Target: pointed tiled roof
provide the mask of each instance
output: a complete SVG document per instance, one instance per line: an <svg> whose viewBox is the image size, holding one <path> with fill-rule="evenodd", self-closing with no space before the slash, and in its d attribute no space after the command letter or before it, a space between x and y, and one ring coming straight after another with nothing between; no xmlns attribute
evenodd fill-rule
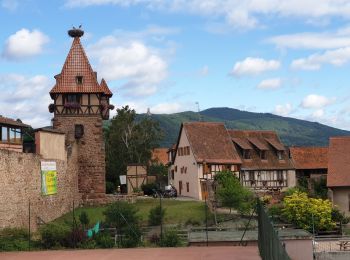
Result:
<svg viewBox="0 0 350 260"><path fill-rule="evenodd" d="M111 96L112 94L108 88L106 83L104 81L104 86L100 86L97 80L97 75L93 70L91 66L81 43L79 37L75 37L68 55L63 66L61 73L55 76L56 81L55 85L50 92L51 95L55 93L104 93ZM83 76L82 83L77 83L76 76Z"/></svg>
<svg viewBox="0 0 350 260"><path fill-rule="evenodd" d="M102 90L103 90L105 95L112 96L113 94L110 90L105 80L102 78L100 85Z"/></svg>

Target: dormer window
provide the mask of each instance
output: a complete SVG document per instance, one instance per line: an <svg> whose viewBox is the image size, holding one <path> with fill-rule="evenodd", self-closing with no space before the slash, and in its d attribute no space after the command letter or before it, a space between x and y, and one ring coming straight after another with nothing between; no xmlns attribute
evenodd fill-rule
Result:
<svg viewBox="0 0 350 260"><path fill-rule="evenodd" d="M277 156L279 160L283 160L283 151L277 151Z"/></svg>
<svg viewBox="0 0 350 260"><path fill-rule="evenodd" d="M83 76L76 76L76 83L79 85L83 84Z"/></svg>
<svg viewBox="0 0 350 260"><path fill-rule="evenodd" d="M266 156L267 151L265 150L261 150L260 152L260 156L261 160L267 160L267 154Z"/></svg>
<svg viewBox="0 0 350 260"><path fill-rule="evenodd" d="M243 150L243 158L246 159L251 159L251 150Z"/></svg>

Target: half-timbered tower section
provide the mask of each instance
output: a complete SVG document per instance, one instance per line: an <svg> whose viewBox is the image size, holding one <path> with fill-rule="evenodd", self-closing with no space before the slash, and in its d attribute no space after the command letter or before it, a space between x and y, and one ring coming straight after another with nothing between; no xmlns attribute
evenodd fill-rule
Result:
<svg viewBox="0 0 350 260"><path fill-rule="evenodd" d="M200 122L191 122L189 123L183 123L180 129L174 161L172 168L174 170L173 183L177 190L179 195L187 196L199 199L204 199L208 194L207 180L212 180L217 172L228 170L234 172L238 175L241 160L236 151L231 141L224 124L222 123Z"/></svg>
<svg viewBox="0 0 350 260"><path fill-rule="evenodd" d="M281 142L275 132L271 131L252 131L228 130L232 140L242 160L240 175L241 184L257 191L275 190L279 191L289 187L295 186L295 170L286 148Z"/></svg>
<svg viewBox="0 0 350 260"><path fill-rule="evenodd" d="M56 83L49 94L55 103L49 105L49 111L54 114L53 123L53 128L60 130L66 133L66 144L67 148L72 147L74 143L78 145L79 177L79 190L85 199L92 199L104 196L105 192L105 156L102 125L103 121L109 119L109 110L114 107L108 102L112 95L104 79L99 83L97 78L97 74L92 68L81 43L80 38L84 32L79 29L73 29L68 32L73 39L73 43L63 66L61 73L55 76Z"/></svg>

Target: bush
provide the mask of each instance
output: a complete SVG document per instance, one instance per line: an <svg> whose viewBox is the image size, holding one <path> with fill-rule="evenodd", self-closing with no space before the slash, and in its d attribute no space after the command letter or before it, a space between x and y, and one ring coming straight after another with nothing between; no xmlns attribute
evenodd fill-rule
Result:
<svg viewBox="0 0 350 260"><path fill-rule="evenodd" d="M82 224L84 228L87 228L90 222L88 215L85 211L84 212L83 210L79 216L79 220L81 224Z"/></svg>
<svg viewBox="0 0 350 260"><path fill-rule="evenodd" d="M283 201L284 207L282 211L284 216L291 222L300 228L302 228L311 231L314 225L316 231L323 230L330 230L335 227L335 223L332 220L332 203L328 200L319 199L313 198L308 198L307 194L303 192L295 192L291 195L285 197Z"/></svg>
<svg viewBox="0 0 350 260"><path fill-rule="evenodd" d="M185 222L185 226L199 226L201 225L200 221L193 219L189 219Z"/></svg>
<svg viewBox="0 0 350 260"><path fill-rule="evenodd" d="M29 234L27 230L19 228L6 228L0 231L0 251L20 251L27 250L28 248L28 240Z"/></svg>
<svg viewBox="0 0 350 260"><path fill-rule="evenodd" d="M148 222L150 226L153 226L160 225L163 219L164 222L165 210L166 209L161 209L160 205L158 205L150 210L148 218Z"/></svg>
<svg viewBox="0 0 350 260"><path fill-rule="evenodd" d="M141 238L141 233L139 229L138 223L137 210L134 205L128 203L123 201L114 203L108 206L104 213L105 219L106 224L117 229L118 234L123 235L123 238L120 243L122 247L134 247L139 245Z"/></svg>
<svg viewBox="0 0 350 260"><path fill-rule="evenodd" d="M273 205L268 208L268 214L274 218L280 218L282 214L282 212L283 206L281 205L275 204L277 205Z"/></svg>
<svg viewBox="0 0 350 260"><path fill-rule="evenodd" d="M149 239L149 242L153 244L158 245L160 241L160 236L156 233L154 233L154 235L153 233Z"/></svg>
<svg viewBox="0 0 350 260"><path fill-rule="evenodd" d="M94 240L96 241L96 245L100 248L110 248L114 247L114 241L110 234L106 232L99 232L99 233L95 235Z"/></svg>
<svg viewBox="0 0 350 260"><path fill-rule="evenodd" d="M95 240L91 239L87 240L80 245L80 248L87 249L93 249L97 248L97 244Z"/></svg>
<svg viewBox="0 0 350 260"><path fill-rule="evenodd" d="M284 197L290 196L294 194L296 192L304 192L302 193L306 192L304 193L308 192L303 188L299 186L297 187L293 187L289 188L285 191L283 195L284 195Z"/></svg>
<svg viewBox="0 0 350 260"><path fill-rule="evenodd" d="M341 224L345 224L349 223L350 219L350 217L346 217L344 213L342 212L340 212L340 210L336 208L333 208L332 211L332 220L336 222L343 223Z"/></svg>
<svg viewBox="0 0 350 260"><path fill-rule="evenodd" d="M158 185L155 183L148 183L146 184L142 184L141 188L144 193L144 195L152 196L154 192L154 190L158 190Z"/></svg>
<svg viewBox="0 0 350 260"><path fill-rule="evenodd" d="M323 199L327 199L328 195L327 181L326 178L321 178L321 179L313 181L314 192L315 196Z"/></svg>
<svg viewBox="0 0 350 260"><path fill-rule="evenodd" d="M40 230L42 246L47 249L51 248L55 248L64 247L68 244L66 240L69 235L71 231L70 227L69 227L65 225L61 225L50 223L41 228Z"/></svg>
<svg viewBox="0 0 350 260"><path fill-rule="evenodd" d="M112 193L116 192L116 185L112 182L107 181L106 184L106 193L109 194L114 194Z"/></svg>
<svg viewBox="0 0 350 260"><path fill-rule="evenodd" d="M73 231L72 229L67 235L65 239L66 246L71 248L80 247L87 239L87 235L82 226L78 226L80 227L76 227Z"/></svg>
<svg viewBox="0 0 350 260"><path fill-rule="evenodd" d="M180 245L181 243L180 238L179 238L177 233L178 233L176 229L169 229L168 231L167 229L163 235L163 237L160 242L160 246L163 247L176 247Z"/></svg>

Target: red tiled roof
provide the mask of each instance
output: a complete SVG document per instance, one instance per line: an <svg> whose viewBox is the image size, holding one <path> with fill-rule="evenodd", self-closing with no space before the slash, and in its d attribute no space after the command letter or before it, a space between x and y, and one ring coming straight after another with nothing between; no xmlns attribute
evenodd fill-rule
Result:
<svg viewBox="0 0 350 260"><path fill-rule="evenodd" d="M188 123L183 123L180 133L184 130L187 137L191 146L191 149L197 162L203 163L204 161L208 163L227 164L240 164L241 160L239 156L223 123L201 122L190 122Z"/></svg>
<svg viewBox="0 0 350 260"><path fill-rule="evenodd" d="M328 164L327 185L329 187L343 187L350 186L350 136L345 137L331 137L329 142L328 159Z"/></svg>
<svg viewBox="0 0 350 260"><path fill-rule="evenodd" d="M5 125L17 127L29 127L31 126L22 123L16 120L11 119L6 117L0 116L0 124Z"/></svg>
<svg viewBox="0 0 350 260"><path fill-rule="evenodd" d="M75 37L68 55L63 66L61 73L55 76L56 81L55 85L50 92L50 94L59 93L104 93L108 90L107 96L112 94L108 88L106 83L105 86L100 86L97 81L97 75L93 70L91 66L84 50L81 44L79 37ZM76 81L76 76L82 76L83 78L82 84L78 84Z"/></svg>
<svg viewBox="0 0 350 260"><path fill-rule="evenodd" d="M169 162L168 159L168 148L154 148L152 152L152 161L156 161L165 165Z"/></svg>
<svg viewBox="0 0 350 260"><path fill-rule="evenodd" d="M233 137L232 140L232 141L238 145L243 149L249 150L253 149L252 145L246 140L241 138L237 138Z"/></svg>
<svg viewBox="0 0 350 260"><path fill-rule="evenodd" d="M290 147L290 153L296 169L327 169L328 165L328 147Z"/></svg>
<svg viewBox="0 0 350 260"><path fill-rule="evenodd" d="M110 90L105 80L102 78L100 85L102 90L103 90L104 94L110 96L114 95L113 94Z"/></svg>
<svg viewBox="0 0 350 260"><path fill-rule="evenodd" d="M294 167L286 152L285 151L282 155L283 160L279 160L276 153L275 148L266 141L268 140L272 142L280 148L284 147L278 137L277 133L273 131L244 130L228 130L229 133L232 139L236 140L240 139L242 143L243 142L252 142L256 148L251 150L251 159L242 159L242 164L241 166L242 170L254 170L258 169L265 170L263 169L270 170L294 169ZM265 151L266 155L266 160L262 160L260 157L260 151ZM242 157L241 151L239 154ZM246 148L240 147L244 150Z"/></svg>

